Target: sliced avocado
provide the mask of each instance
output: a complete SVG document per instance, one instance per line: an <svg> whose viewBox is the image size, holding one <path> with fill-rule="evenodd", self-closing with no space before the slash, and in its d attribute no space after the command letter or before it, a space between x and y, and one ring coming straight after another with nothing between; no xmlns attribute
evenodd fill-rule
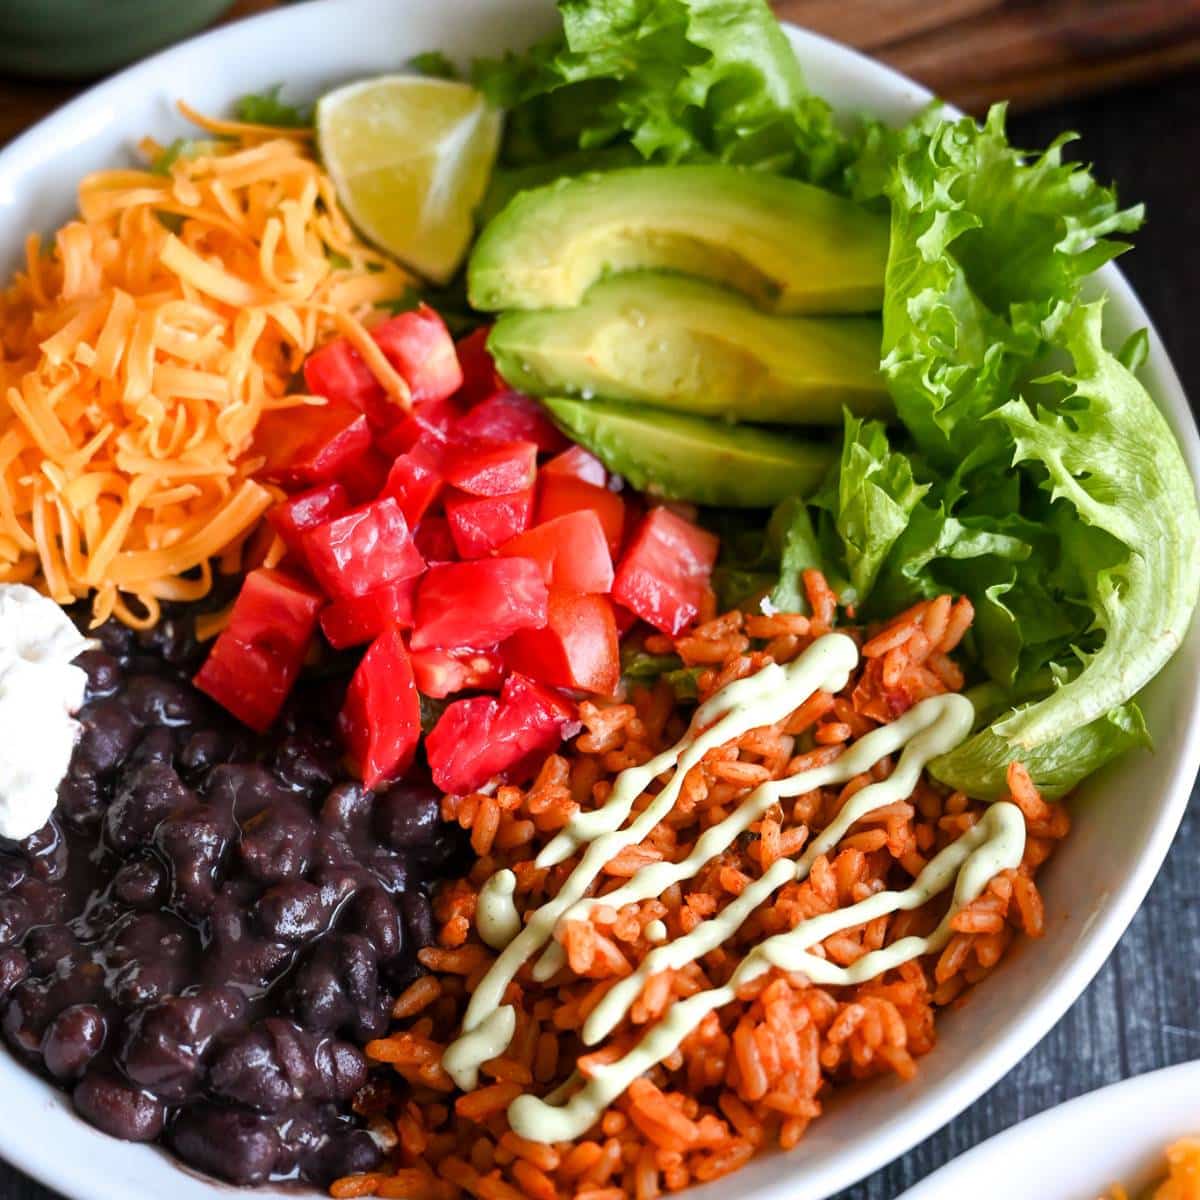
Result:
<svg viewBox="0 0 1200 1200"><path fill-rule="evenodd" d="M887 218L819 188L777 176L730 166L699 165L625 168L575 177L518 194L484 229L470 258L468 280L470 304L484 311L574 307L597 278L627 270L657 268L703 277L734 287L766 310L782 313L863 313L881 309L889 237Z"/></svg>
<svg viewBox="0 0 1200 1200"><path fill-rule="evenodd" d="M739 425L642 406L556 397L543 400L559 427L602 460L611 471L622 476L639 489L661 497L727 507L769 507L796 493L808 494L820 483L839 454L833 445L796 440L766 429Z"/></svg>
<svg viewBox="0 0 1200 1200"><path fill-rule="evenodd" d="M503 377L510 385L533 395L566 394L646 403L698 415L772 423L841 425L843 406L862 417L888 416L893 409L879 369L882 322L868 317L786 317L761 313L737 292L708 282L660 272L634 272L596 282L576 308L503 312L487 342Z"/></svg>

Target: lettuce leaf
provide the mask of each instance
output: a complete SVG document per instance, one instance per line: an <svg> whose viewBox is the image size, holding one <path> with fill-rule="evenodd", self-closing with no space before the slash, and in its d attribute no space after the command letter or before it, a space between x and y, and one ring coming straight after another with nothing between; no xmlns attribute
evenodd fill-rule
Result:
<svg viewBox="0 0 1200 1200"><path fill-rule="evenodd" d="M242 95L234 104L234 112L237 119L245 122L285 128L302 128L312 125L313 109L290 104L280 99L282 84L267 89L262 93Z"/></svg>
<svg viewBox="0 0 1200 1200"><path fill-rule="evenodd" d="M829 105L808 93L791 45L763 0L558 0L564 31L525 53L477 63L472 77L493 103L510 111L502 158L505 165L547 163L567 153L628 145L647 162L675 163L713 161L744 165L819 182L835 178L850 157L850 143L837 131Z"/></svg>
<svg viewBox="0 0 1200 1200"><path fill-rule="evenodd" d="M905 454L892 452L882 422L861 420L845 412L842 455L836 482L819 494L813 504L828 511L844 552L844 560L850 587L842 591L843 602L854 603L869 595L879 572L894 543L908 526L914 509L929 490L929 484L920 484L914 479L912 462Z"/></svg>
<svg viewBox="0 0 1200 1200"><path fill-rule="evenodd" d="M1073 370L1053 378L1059 392L1034 411L1025 400L1011 400L988 418L1005 429L1014 443L1013 466L1035 473L1052 506L1048 523L1059 541L1058 582L1062 588L1082 588L1093 617L1086 633L1100 642L1094 650L1076 650L1082 668L1043 699L999 717L990 728L929 766L935 777L982 795L992 774L1013 759L1042 764L1049 777L1062 773L1060 741L1080 739L1100 721L1112 726L1119 711L1159 671L1181 643L1200 592L1200 515L1192 482L1175 437L1142 384L1102 342L1102 302L1074 307L1062 321L1056 343L1072 357ZM1079 749L1080 761L1118 738L1101 723L1092 750Z"/></svg>
<svg viewBox="0 0 1200 1200"><path fill-rule="evenodd" d="M1077 294L1080 280L1129 246L1108 235L1136 230L1144 216L1141 206L1119 209L1114 190L1101 186L1081 164L1064 162L1062 151L1073 135L1064 135L1036 158L1008 145L1004 106L994 106L982 126L969 117L948 121L934 107L901 130L873 129L851 174L860 200L883 194L891 203L891 245L885 288L883 367L898 412L920 451L935 465L956 477L1006 451L1004 427L978 423L1012 397L1022 373L1042 353L1047 335Z"/></svg>

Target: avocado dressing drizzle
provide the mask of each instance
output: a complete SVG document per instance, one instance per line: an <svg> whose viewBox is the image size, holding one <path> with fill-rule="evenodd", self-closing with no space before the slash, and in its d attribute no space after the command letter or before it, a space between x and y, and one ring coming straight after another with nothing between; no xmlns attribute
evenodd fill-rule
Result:
<svg viewBox="0 0 1200 1200"><path fill-rule="evenodd" d="M566 961L561 946L551 939L561 920L585 919L599 903L616 908L660 895L672 884L692 877L781 799L850 780L899 750L901 755L892 774L859 790L797 860L781 858L715 915L676 940L657 945L632 974L617 982L587 1018L582 1031L584 1044L595 1045L620 1024L652 975L689 964L724 943L769 896L786 883L806 879L816 858L834 848L848 830L868 813L911 795L928 760L952 749L969 735L974 715L970 701L953 693L924 700L894 722L866 734L833 762L754 788L730 816L704 832L684 861L651 863L614 891L595 899L585 895L608 861L626 847L641 842L674 806L687 773L707 752L756 728L783 720L816 690L841 691L858 659L857 647L845 634L822 636L790 665L770 664L750 677L730 683L698 708L682 740L644 765L623 770L602 808L576 815L537 857L538 867L554 866L583 849L582 858L555 896L534 912L522 930L513 901L512 872L497 872L481 890L478 921L483 940L502 952L472 994L460 1036L443 1055L443 1067L461 1089L474 1089L482 1063L505 1052L515 1030L515 1010L500 1000L521 966L541 951L532 973L541 981L552 977ZM802 972L816 984L857 984L947 944L953 915L979 895L996 872L1017 867L1024 852L1025 826L1018 808L999 802L974 826L930 861L906 890L879 892L851 906L811 918L753 947L726 984L678 1001L622 1059L597 1068L587 1082L577 1075L544 1100L527 1094L512 1102L507 1113L514 1132L531 1140L550 1142L578 1138L637 1077L669 1055L709 1012L735 999L738 989L773 967ZM953 900L939 927L926 937L910 936L841 967L812 951L827 937L885 914L920 907L954 882ZM634 803L656 777L673 772L650 804L627 825Z"/></svg>

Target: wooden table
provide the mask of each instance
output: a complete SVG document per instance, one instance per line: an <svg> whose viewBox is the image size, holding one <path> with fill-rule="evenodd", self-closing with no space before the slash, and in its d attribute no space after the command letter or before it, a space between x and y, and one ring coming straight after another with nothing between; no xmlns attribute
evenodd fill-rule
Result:
<svg viewBox="0 0 1200 1200"><path fill-rule="evenodd" d="M1024 1118L1087 1091L1119 1079L1200 1056L1200 972L1192 967L1200 950L1200 890L1195 869L1200 856L1199 788L1166 864L1147 901L1103 971L1056 1029L1024 1060L959 1119L869 1179L841 1194L836 1200L888 1200L970 1146ZM1065 127L1083 133L1080 152L1095 163L1101 177L1116 179L1126 200L1145 200L1151 217L1138 239L1138 249L1121 261L1156 323L1191 397L1200 398L1200 207L1185 180L1200 156L1200 73L1151 87L1080 101L1013 120L1015 143L1040 147ZM51 1193L0 1162L0 1200L54 1200ZM0 87L0 123L8 117Z"/></svg>

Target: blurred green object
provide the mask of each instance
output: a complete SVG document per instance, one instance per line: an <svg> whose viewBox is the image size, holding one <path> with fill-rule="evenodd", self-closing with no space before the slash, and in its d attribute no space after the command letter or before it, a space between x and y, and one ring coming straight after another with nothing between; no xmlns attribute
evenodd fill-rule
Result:
<svg viewBox="0 0 1200 1200"><path fill-rule="evenodd" d="M0 0L0 73L46 79L84 79L109 72L203 29L230 8L234 0Z"/></svg>

